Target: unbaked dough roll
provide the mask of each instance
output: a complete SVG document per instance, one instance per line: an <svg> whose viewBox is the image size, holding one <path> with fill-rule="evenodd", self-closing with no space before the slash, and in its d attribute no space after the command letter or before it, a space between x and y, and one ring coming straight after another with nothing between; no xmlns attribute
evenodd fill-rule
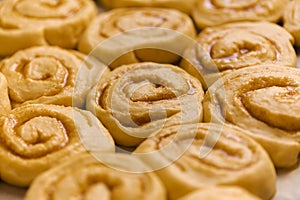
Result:
<svg viewBox="0 0 300 200"><path fill-rule="evenodd" d="M153 173L139 173L131 171L131 167L136 168L148 168L142 162L127 154L104 154L100 157L106 161L102 162L104 160L97 160L89 154L82 154L82 155L74 157L67 162L60 165L46 172L37 178L30 187L25 197L25 200L33 200L37 199L41 200L56 199L97 199L108 200L112 199L133 200L143 199L144 200L166 200L167 198L165 188L157 176Z"/></svg>
<svg viewBox="0 0 300 200"><path fill-rule="evenodd" d="M114 152L114 143L109 133L92 113L69 107L50 105L33 104L13 109L7 116L0 118L0 164L0 176L2 180L11 184L19 186L28 186L32 181L36 177L41 173L55 166L59 163L64 162L69 158L74 156L82 152L90 151L95 152ZM87 150L83 145L89 141L90 146L87 146ZM85 141L82 145L81 140ZM90 141L94 141L93 145ZM95 145L97 142L98 146Z"/></svg>
<svg viewBox="0 0 300 200"><path fill-rule="evenodd" d="M186 196L180 198L177 200L201 200L199 199L208 200L232 200L236 199L237 200L260 200L260 198L255 196L247 191L241 188L234 186L227 186L229 187L224 186L220 186L218 187L214 187L202 190L199 190L186 195Z"/></svg>
<svg viewBox="0 0 300 200"><path fill-rule="evenodd" d="M290 67L296 67L297 61L297 57L293 47L294 41L293 37L284 29L278 25L267 22L242 22L238 23L232 23L204 29L197 38L197 43L192 46L185 51L184 56L185 60L181 64L182 67L190 73L200 79L203 84L209 86L216 80L222 76L235 70L259 64L276 64L277 67L289 66Z"/></svg>
<svg viewBox="0 0 300 200"><path fill-rule="evenodd" d="M130 0L100 0L100 1L105 7L110 8L129 7L161 7L178 9L179 10L188 13L190 13L195 6L196 0L184 0L186 1L178 0Z"/></svg>
<svg viewBox="0 0 300 200"><path fill-rule="evenodd" d="M0 70L5 76L8 82L9 94L13 108L25 104L35 103L64 105L69 106L73 104L79 107L83 107L85 96L96 81L95 76L99 73L104 73L108 68L99 62L93 61L91 57L87 58L82 54L78 52L50 46L42 46L40 47L33 47L19 51L12 56L5 59L0 62Z"/></svg>
<svg viewBox="0 0 300 200"><path fill-rule="evenodd" d="M225 76L223 79L216 82L209 88L204 100L204 105L205 111L204 115L205 121L224 121L237 126L244 130L250 136L259 142L267 151L271 157L274 163L278 167L289 167L297 163L300 149L299 140L300 142L300 115L300 69L292 68L275 67L272 65L264 65L262 66L255 66L239 70Z"/></svg>
<svg viewBox="0 0 300 200"><path fill-rule="evenodd" d="M298 0L292 0L294 1L290 1L285 9L283 17L284 24L284 28L290 32L294 37L296 41L296 45L299 46L300 46L300 20L299 22L300 14L300 1Z"/></svg>
<svg viewBox="0 0 300 200"><path fill-rule="evenodd" d="M0 104L0 116L7 114L11 109L11 105L8 93L8 88L7 81L3 74L1 72L0 75L0 97L1 95Z"/></svg>
<svg viewBox="0 0 300 200"><path fill-rule="evenodd" d="M117 67L123 64L127 64L142 61L148 61L164 63L174 63L180 59L180 55L186 47L188 38L195 36L196 32L192 21L189 16L176 10L160 8L118 8L102 13L95 19L90 24L80 41L78 49L87 54L91 52L97 55L105 64L109 65L113 68Z"/></svg>
<svg viewBox="0 0 300 200"><path fill-rule="evenodd" d="M72 48L76 47L79 38L86 28L91 20L96 16L97 11L95 3L90 0L28 0L5 0L0 2L0 56L4 56L12 54L18 50L37 45L55 45L67 48Z"/></svg>
<svg viewBox="0 0 300 200"><path fill-rule="evenodd" d="M202 102L204 93L201 85L199 81L178 67L173 65L146 62L121 66L99 80L98 84L94 88L88 96L87 104L87 108L93 112L102 122L108 129L118 144L124 146L135 146L149 136L154 134L163 127L178 124L193 123L202 121Z"/></svg>
<svg viewBox="0 0 300 200"><path fill-rule="evenodd" d="M289 0L250 0L246 1L242 0L229 1L219 0L198 0L195 8L193 9L192 14L196 24L200 28L209 27L223 24L231 22L246 21L264 21L277 22L283 16L283 11Z"/></svg>
<svg viewBox="0 0 300 200"><path fill-rule="evenodd" d="M164 129L157 135L144 141L135 151L134 153L140 156L149 166L154 167L164 160L170 161L169 165L158 170L156 172L164 183L167 189L171 199L176 199L196 190L209 188L213 186L239 186L264 199L269 199L275 194L276 186L276 173L273 164L268 155L261 146L242 131L237 129L232 126L209 123L203 123L199 124L193 124L169 127ZM172 154L182 151L182 155L173 161ZM156 152L156 157L150 155ZM207 153L202 153L205 148Z"/></svg>

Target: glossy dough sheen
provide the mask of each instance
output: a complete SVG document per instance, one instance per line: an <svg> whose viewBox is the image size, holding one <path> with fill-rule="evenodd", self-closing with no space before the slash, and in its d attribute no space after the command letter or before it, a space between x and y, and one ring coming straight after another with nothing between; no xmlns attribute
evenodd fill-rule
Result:
<svg viewBox="0 0 300 200"><path fill-rule="evenodd" d="M0 97L1 95L0 104L0 116L3 115L7 114L11 109L11 105L8 92L8 88L7 81L3 74L1 72L0 74Z"/></svg>
<svg viewBox="0 0 300 200"><path fill-rule="evenodd" d="M198 27L201 28L209 27L223 24L231 22L246 21L264 21L277 22L282 17L283 11L289 0L246 0L248 1L240 0L231 1L217 0L198 0L196 8L193 10L192 15Z"/></svg>
<svg viewBox="0 0 300 200"><path fill-rule="evenodd" d="M80 139L83 138L85 139L98 137L98 141L101 140L95 151L102 152L114 152L114 144L112 139L108 132L90 112L86 111L82 111L68 107L49 105L32 104L14 109L7 116L0 118L0 164L0 176L2 180L11 184L19 186L29 186L33 179L43 172L56 165L76 155L81 152L87 152L83 146ZM95 132L98 133L95 137Z"/></svg>
<svg viewBox="0 0 300 200"><path fill-rule="evenodd" d="M154 152L160 152L158 157L145 157L145 162L151 166L155 165L163 160L169 160L172 152L184 149L181 156L173 163L166 167L156 171L156 172L163 181L170 195L170 199L176 199L189 193L199 189L206 189L213 186L224 185L239 186L264 199L269 199L275 194L276 186L276 173L273 164L264 149L257 143L245 134L244 132L227 125L208 124L195 124L169 127L164 129L157 135L144 141L135 151L137 155ZM200 150L205 147L210 147L207 155L200 158ZM166 150L170 144L174 148ZM214 146L213 140L217 141ZM190 141L190 144L186 141Z"/></svg>
<svg viewBox="0 0 300 200"><path fill-rule="evenodd" d="M17 52L12 56L5 59L0 62L0 70L7 79L10 99L13 107L15 107L26 104L38 103L45 104L55 104L69 106L75 104L79 107L83 107L85 96L91 88L96 80L95 76L99 73L104 73L108 68L99 62L95 61L94 65L91 65L91 58L86 59L84 55L78 52L69 50L65 50L58 47L44 46L40 47L33 47Z"/></svg>
<svg viewBox="0 0 300 200"><path fill-rule="evenodd" d="M76 47L79 38L91 20L95 17L97 10L95 3L90 0L65 0L67 1L59 0L55 1L51 0L42 0L44 1L36 0L5 0L0 2L0 56L4 56L12 54L18 50L37 45L54 45L66 48L72 48Z"/></svg>
<svg viewBox="0 0 300 200"><path fill-rule="evenodd" d="M289 2L285 10L283 17L284 24L284 28L290 32L294 37L296 41L296 45L299 46L300 46L300 20L299 22L300 16L300 0L294 0Z"/></svg>
<svg viewBox="0 0 300 200"><path fill-rule="evenodd" d="M228 123L233 124L243 129L250 136L257 140L267 151L271 157L275 165L279 167L289 167L297 163L300 148L299 143L300 139L299 134L300 128L299 124L300 116L299 117L300 109L300 69L291 68L275 67L271 65L263 65L261 66L255 66L239 70L225 76L224 79L216 82L209 88L204 100L204 115L205 121L225 121Z"/></svg>
<svg viewBox="0 0 300 200"><path fill-rule="evenodd" d="M192 12L191 11L194 7L196 3L196 0L184 0L186 1L178 0L100 0L101 3L106 7L110 8L129 7L162 7L178 9L179 10L188 13Z"/></svg>
<svg viewBox="0 0 300 200"><path fill-rule="evenodd" d="M80 51L88 54L93 50L94 55L95 54L99 56L100 60L104 59L104 63L109 65L114 68L123 64L127 64L142 61L149 61L167 63L173 63L179 60L179 54L181 54L186 46L185 41L187 37L195 37L196 33L193 23L189 16L176 10L159 8L121 8L119 9L115 9L102 13L95 19L91 23L85 32L79 44L78 48ZM169 52L173 49L164 49L164 48L174 47L176 52ZM115 58L112 56L119 53Z"/></svg>
<svg viewBox="0 0 300 200"><path fill-rule="evenodd" d="M129 171L132 164L136 165L133 167L144 166L143 163L126 154L104 154L100 157L106 158L107 162L103 163L100 161L87 154L82 154L82 155L72 158L67 162L48 171L39 177L34 181L26 195L25 200L33 200L37 199L41 200L60 199L97 199L108 200L112 199L133 200L167 200L166 191L158 177L153 173L137 173Z"/></svg>
<svg viewBox="0 0 300 200"><path fill-rule="evenodd" d="M88 96L87 104L87 108L93 112L102 122L108 129L118 144L125 146L136 146L143 140L161 129L162 127L185 123L193 123L202 121L202 101L204 93L201 85L199 81L178 67L173 65L150 63L147 62L128 65L124 65L116 69L106 76L102 77Z"/></svg>
<svg viewBox="0 0 300 200"><path fill-rule="evenodd" d="M245 190L241 188L233 186L229 187L224 186L222 187L214 187L202 190L198 190L178 199L179 200L228 200L259 200L261 199L257 197Z"/></svg>
<svg viewBox="0 0 300 200"><path fill-rule="evenodd" d="M198 77L204 85L210 85L216 80L222 76L235 70L259 64L276 64L277 67L296 67L297 61L296 53L293 47L294 39L287 31L278 25L267 22L242 22L238 23L232 23L204 29L196 39L198 44L187 49L184 54L185 61L181 63L182 67L190 73Z"/></svg>

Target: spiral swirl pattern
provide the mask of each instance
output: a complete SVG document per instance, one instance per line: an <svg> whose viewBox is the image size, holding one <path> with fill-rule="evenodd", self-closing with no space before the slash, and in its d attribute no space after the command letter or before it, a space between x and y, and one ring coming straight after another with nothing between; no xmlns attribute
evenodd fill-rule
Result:
<svg viewBox="0 0 300 200"><path fill-rule="evenodd" d="M88 91L90 86L86 83L79 83L77 80L78 71L83 69L85 65L84 56L78 52L65 50L57 47L46 46L42 47L33 47L19 52L8 58L1 61L0 66L1 71L7 79L10 99L13 107L16 107L25 104L37 103L48 104L54 104L70 106L72 103L73 94L76 93L75 99L86 93L83 89L74 91L75 87L77 83L77 88L84 88ZM100 71L105 69L103 65L97 65L95 68Z"/></svg>
<svg viewBox="0 0 300 200"><path fill-rule="evenodd" d="M20 0L12 1L10 0L5 0L0 2L0 40L1 44L0 51L0 55L3 56L11 54L18 50L37 45L51 45L60 46L66 48L74 48L77 44L79 38L89 23L91 19L95 17L97 10L94 2L90 0Z"/></svg>
<svg viewBox="0 0 300 200"><path fill-rule="evenodd" d="M14 109L6 116L0 119L1 128L0 131L0 158L1 164L0 171L1 179L9 183L20 186L28 186L35 177L44 171L67 159L70 155L74 155L86 151L81 143L76 123L73 118L75 110L70 107L66 107L51 105L32 104ZM104 128L98 128L101 126L96 126L98 131L102 131L106 135L107 141L111 140L110 136ZM85 135L89 130L85 129L81 135ZM99 146L100 151L112 151L109 149L101 149Z"/></svg>
<svg viewBox="0 0 300 200"><path fill-rule="evenodd" d="M34 181L26 195L25 200L32 200L37 198L41 200L62 199L70 199L74 198L85 199L103 199L107 200L112 199L120 199L129 200L138 199L153 200L151 199L163 200L167 199L165 190L158 177L151 173L132 173L128 172L128 168L133 164L143 165L143 163L138 162L128 155L124 155L109 154L101 156L103 157L107 157L110 163L123 161L123 164L117 164L119 168L113 168L107 163L101 163L86 153L79 156L71 159L67 162L48 171L39 177Z"/></svg>
<svg viewBox="0 0 300 200"><path fill-rule="evenodd" d="M216 200L220 199L227 200L241 199L246 200L259 200L261 199L255 196L243 189L238 187L232 186L225 187L225 186L214 187L207 189L196 191L189 194L183 197L178 199L179 200L194 200L205 199Z"/></svg>
<svg viewBox="0 0 300 200"><path fill-rule="evenodd" d="M123 56L120 52L119 56L120 58L113 63L108 63L109 61L102 60L104 63L109 65L113 68L123 64L127 64L142 61L149 61L163 63L173 63L179 60L179 56L171 52L167 52L162 49L151 47L151 44L163 44L160 46L174 46L174 43L179 42L177 49L181 53L184 49L186 44L181 43L182 37L194 37L196 33L192 20L186 15L176 10L160 8L122 8L118 9L114 9L104 13L101 13L97 18L93 20L84 34L79 44L78 49L85 53L90 53L91 51L98 52L100 59L105 59L103 55L111 51L112 53L119 52L124 48L127 50ZM101 44L110 38L112 43L110 43L105 47ZM121 37L114 40L114 37L123 34L124 38ZM168 33L167 30L172 30L177 32L177 35L170 31ZM108 57L112 55L107 55Z"/></svg>
<svg viewBox="0 0 300 200"><path fill-rule="evenodd" d="M222 76L238 69L260 64L275 64L279 67L287 66L292 67L296 67L297 61L297 57L293 47L294 39L286 30L276 24L265 22L244 22L240 23L233 23L204 29L199 35L197 39L198 44L193 46L186 50L184 57L188 62L185 61L181 64L183 68L200 79L202 83L209 86L216 80ZM209 62L206 60L212 60Z"/></svg>
<svg viewBox="0 0 300 200"><path fill-rule="evenodd" d="M204 94L202 87L199 81L181 69L172 65L152 63L147 62L128 65L124 65L116 69L100 80L88 97L87 104L87 108L95 114L109 130L118 144L125 146L136 146L143 140L156 132L162 127L177 124L198 122L202 120L202 98Z"/></svg>
<svg viewBox="0 0 300 200"><path fill-rule="evenodd" d="M187 141L191 141L191 145L187 146L186 150L181 157L169 166L156 171L163 181L170 195L171 199L175 199L195 190L208 188L213 186L224 185L239 186L264 199L269 199L275 193L276 179L276 174L272 163L267 154L260 145L237 129L230 126L223 126L208 123L206 124L194 124L168 127L164 129L157 135L144 141L135 151L135 153L150 153L156 151L162 152L161 158L158 159L144 160L150 162L161 162L161 159L169 160L170 151L163 153L163 149L172 144L175 146L173 151L177 151L185 146ZM207 156L200 158L200 149L205 146L211 148ZM216 145L208 146L210 140L217 135Z"/></svg>
<svg viewBox="0 0 300 200"><path fill-rule="evenodd" d="M299 147L299 116L300 106L299 102L300 94L300 69L275 67L271 65L265 65L263 66L254 66L246 69L242 69L227 75L223 79L216 82L209 88L204 100L205 114L205 121L226 121L240 127L246 131L246 133L255 139L267 150L276 166L281 167L288 167L293 165L298 161Z"/></svg>
<svg viewBox="0 0 300 200"><path fill-rule="evenodd" d="M296 41L296 45L299 46L300 46L300 6L300 2L299 0L295 0L289 2L285 9L283 17L284 24L284 28L290 32L294 37Z"/></svg>
<svg viewBox="0 0 300 200"><path fill-rule="evenodd" d="M220 0L198 0L196 8L192 11L192 15L198 27L201 28L209 27L223 24L231 22L250 21L264 21L277 22L281 18L283 13L283 9L290 0L247 0L249 1L239 0L228 1Z"/></svg>
<svg viewBox="0 0 300 200"><path fill-rule="evenodd" d="M0 92L1 96L0 105L0 116L3 115L7 114L11 109L10 98L9 100L8 89L7 81L6 79L2 73L0 73Z"/></svg>
<svg viewBox="0 0 300 200"><path fill-rule="evenodd" d="M129 7L162 7L178 9L179 10L188 13L190 13L193 8L194 8L196 1L194 0L187 0L183 2L182 0L146 0L142 1L138 0L100 0L102 4L106 7L110 8Z"/></svg>

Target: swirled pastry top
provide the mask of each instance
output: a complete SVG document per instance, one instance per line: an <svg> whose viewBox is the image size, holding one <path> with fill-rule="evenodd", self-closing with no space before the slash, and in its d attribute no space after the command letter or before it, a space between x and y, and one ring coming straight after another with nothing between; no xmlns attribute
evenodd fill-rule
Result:
<svg viewBox="0 0 300 200"><path fill-rule="evenodd" d="M84 101L85 96L92 86L98 73L104 72L109 69L99 62L92 61L91 57L87 58L79 52L66 50L58 47L46 46L42 46L40 47L33 47L17 52L12 56L5 59L0 62L0 69L6 78L8 83L9 93L10 99L14 107L23 104L33 103L56 104L69 106L73 104L75 100L80 99L76 106L81 107Z"/></svg>
<svg viewBox="0 0 300 200"><path fill-rule="evenodd" d="M197 0L184 0L186 1L178 0L100 0L101 3L105 6L109 8L128 7L162 7L178 9L179 10L188 13L190 13L193 8L194 8L196 1Z"/></svg>
<svg viewBox="0 0 300 200"><path fill-rule="evenodd" d="M87 108L95 113L95 114L105 125L113 136L117 143L126 146L136 146L143 140L156 132L165 126L184 123L193 123L202 121L202 98L204 94L202 87L199 81L178 67L173 65L146 62L128 65L124 65L114 70L109 74L100 79L98 83L88 97L87 104Z"/></svg>
<svg viewBox="0 0 300 200"><path fill-rule="evenodd" d="M185 51L184 58L191 63L183 63L184 68L191 73L200 76L210 85L213 78L217 79L218 72L222 76L235 70L242 68L259 64L275 64L279 67L285 66L296 67L297 61L296 53L293 47L294 39L286 30L279 26L279 25L267 22L241 22L237 23L233 23L207 28L202 31L197 38L197 44L189 48ZM206 62L206 60L211 60L211 62Z"/></svg>
<svg viewBox="0 0 300 200"><path fill-rule="evenodd" d="M198 189L206 189L215 186L222 185L239 186L264 199L269 199L274 195L276 188L276 175L274 167L270 159L264 149L256 142L241 131L232 126L209 123L203 123L199 124L193 124L169 127L162 129L160 133L153 137L146 139L133 153L139 155L150 167L155 167L161 163L168 163L168 165L156 171L165 184L171 199L176 199Z"/></svg>
<svg viewBox="0 0 300 200"><path fill-rule="evenodd" d="M298 160L298 156L300 149L299 140L300 142L300 114L300 69L292 68L275 67L271 65L261 65L238 70L223 77L223 79L216 82L209 88L204 100L205 115L205 121L225 121L240 127L246 131L246 133L260 142L270 155L275 165L279 167L288 167L294 165Z"/></svg>
<svg viewBox="0 0 300 200"><path fill-rule="evenodd" d="M140 60L157 62L156 59L163 59L164 56L156 52L171 47L179 50L174 53L181 54L186 45L184 39L188 37L194 37L196 33L193 23L189 16L176 10L160 8L118 8L102 13L95 19L91 23L85 32L79 43L78 49L85 53L95 52L105 64L111 64L109 60L105 57L110 57L116 53L118 57L133 50L135 54L125 57L130 60L121 64L128 64ZM177 60L171 57L171 58L163 63L172 63ZM157 50L153 52L151 51L141 51L145 48ZM140 51L134 51L139 49Z"/></svg>
<svg viewBox="0 0 300 200"><path fill-rule="evenodd" d="M233 1L215 0L198 0L196 6L192 12L192 15L196 23L199 28L203 28L205 27L219 25L231 22L246 21L265 21L276 22L282 17L283 11L289 0L251 0L245 1L237 0Z"/></svg>
<svg viewBox="0 0 300 200"><path fill-rule="evenodd" d="M300 6L300 1L298 0L294 0L289 2L284 12L283 18L284 24L284 28L286 28L294 37L296 41L296 45L299 46L300 46Z"/></svg>
<svg viewBox="0 0 300 200"><path fill-rule="evenodd" d="M37 45L55 45L67 48L74 48L77 44L79 38L91 20L91 19L95 17L97 11L95 3L90 0L11 0L5 0L0 2L0 44L1 42L0 51L0 55L3 56L11 54L18 50Z"/></svg>
<svg viewBox="0 0 300 200"><path fill-rule="evenodd" d="M8 88L7 81L5 77L1 72L0 75L0 97L1 95L0 104L0 116L5 115L11 110L11 105L8 92Z"/></svg>
<svg viewBox="0 0 300 200"><path fill-rule="evenodd" d="M202 190L199 190L191 193L183 197L178 199L179 200L197 200L201 199L216 200L235 200L233 199L240 200L259 200L261 199L253 195L247 191L239 187L234 186L228 187L223 186L221 187L214 187Z"/></svg>
<svg viewBox="0 0 300 200"><path fill-rule="evenodd" d="M0 176L2 180L17 186L28 186L35 177L50 168L81 152L91 151L100 152L114 152L114 143L109 133L92 113L69 107L51 105L31 104L13 109L9 114L4 117L0 118L0 171ZM86 141L94 141L94 149L88 148L86 150L81 142L81 138Z"/></svg>
<svg viewBox="0 0 300 200"><path fill-rule="evenodd" d="M26 195L25 200L35 200L33 199L45 200L49 199L49 196L55 199L72 199L76 198L85 199L99 199L108 200L113 199L136 200L140 199L151 200L166 200L167 197L165 189L158 177L153 173L135 173L134 171L130 171L130 166L135 165L134 168L139 167L147 168L142 162L129 155L123 154L105 154L101 155L101 160L97 160L88 154L83 154L72 158L67 162L60 165L46 172L37 178L30 187ZM104 158L107 162L102 162Z"/></svg>

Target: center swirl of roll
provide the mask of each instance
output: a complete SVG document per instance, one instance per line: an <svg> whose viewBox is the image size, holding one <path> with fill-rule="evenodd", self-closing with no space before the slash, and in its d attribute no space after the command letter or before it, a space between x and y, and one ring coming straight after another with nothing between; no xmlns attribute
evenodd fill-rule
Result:
<svg viewBox="0 0 300 200"><path fill-rule="evenodd" d="M115 84L117 86L112 94L112 102L111 106L115 117L121 121L128 125L130 124L134 126L129 119L131 119L138 125L146 124L152 121L158 120L170 117L175 114L181 112L180 103L177 98L187 95L190 90L190 87L187 81L182 78L181 76L170 69L166 68L155 68L150 71L147 69L141 69L137 68L137 69L129 71L126 75L119 79ZM128 109L130 117L124 114L124 108ZM172 105L172 107L166 106L168 105Z"/></svg>
<svg viewBox="0 0 300 200"><path fill-rule="evenodd" d="M118 12L111 13L111 15L106 19L105 24L103 21L99 30L99 34L105 37L109 37L116 34L139 28L156 27L173 29L174 30L180 29L181 24L186 20L176 12L171 10L161 9L145 9L147 8L139 10L131 10L133 9L121 10L118 14Z"/></svg>
<svg viewBox="0 0 300 200"><path fill-rule="evenodd" d="M52 78L56 73L57 71L61 71L62 65L59 61L54 58L48 57L40 57L38 58L37 58L28 63L27 62L23 68L23 69L25 77L30 79L37 80L44 80Z"/></svg>
<svg viewBox="0 0 300 200"><path fill-rule="evenodd" d="M256 154L255 146L250 142L241 137L235 135L231 133L222 133L221 138L217 142L214 147L212 147L208 155L203 159L199 157L200 147L204 146L205 136L202 132L198 132L192 144L188 150L181 159L182 159L182 162L176 162L179 168L189 174L188 169L192 168L195 170L205 171L206 167L210 167L217 172L214 172L216 176L219 169L221 174L221 171L238 171L248 167L252 165L258 158ZM181 138L178 142L185 142L185 138ZM213 131L218 131L217 129Z"/></svg>
<svg viewBox="0 0 300 200"><path fill-rule="evenodd" d="M241 9L249 7L252 7L256 5L259 1L260 0L246 0L248 1L242 0L226 0L228 1L220 0L211 0L212 5L218 8L224 8L237 9Z"/></svg>
<svg viewBox="0 0 300 200"><path fill-rule="evenodd" d="M21 59L19 62L15 62L15 72L13 72L16 76L10 78L8 81L16 87L10 90L11 95L14 100L18 102L23 102L29 100L38 98L42 96L47 96L55 94L60 92L65 86L67 82L69 76L69 72L67 68L62 61L56 58L55 57L44 57L37 57L30 60L25 60ZM30 91L30 95L28 95L28 91Z"/></svg>
<svg viewBox="0 0 300 200"><path fill-rule="evenodd" d="M58 150L62 148L68 144L69 140L68 134L75 129L72 124L66 118L59 114L52 114L47 113L47 110L40 109L34 106L31 111L20 112L16 114L12 114L5 119L3 130L1 134L1 138L7 146L7 148L11 149L13 153L25 158L37 158L41 157Z"/></svg>
<svg viewBox="0 0 300 200"><path fill-rule="evenodd" d="M229 69L239 68L245 66L257 64L261 62L265 62L271 60L276 61L280 59L278 56L278 51L274 48L274 44L267 38L261 35L244 31L237 31L237 33L233 38L233 35L227 34L222 37L214 42L211 47L210 54L212 58L217 65L221 71Z"/></svg>
<svg viewBox="0 0 300 200"><path fill-rule="evenodd" d="M244 93L241 99L243 104L250 114L254 117L274 127L275 127L290 131L296 131L300 129L300 124L299 126L300 118L300 100L300 88L290 85L285 86L279 85L274 84L269 86L264 87L255 89ZM278 80L282 82L284 80Z"/></svg>
<svg viewBox="0 0 300 200"><path fill-rule="evenodd" d="M135 13L122 16L119 21L117 21L116 25L120 30L124 31L136 28L143 27L157 27L162 26L162 25L167 19L160 14L158 13L143 11L145 12L140 11ZM135 19L133 24L133 19Z"/></svg>
<svg viewBox="0 0 300 200"><path fill-rule="evenodd" d="M81 6L82 6L81 0L72 1L58 0L33 0L35 1L29 0L18 0L14 6L14 10L20 15L23 15L24 17L33 18L66 18L70 16L79 11Z"/></svg>

